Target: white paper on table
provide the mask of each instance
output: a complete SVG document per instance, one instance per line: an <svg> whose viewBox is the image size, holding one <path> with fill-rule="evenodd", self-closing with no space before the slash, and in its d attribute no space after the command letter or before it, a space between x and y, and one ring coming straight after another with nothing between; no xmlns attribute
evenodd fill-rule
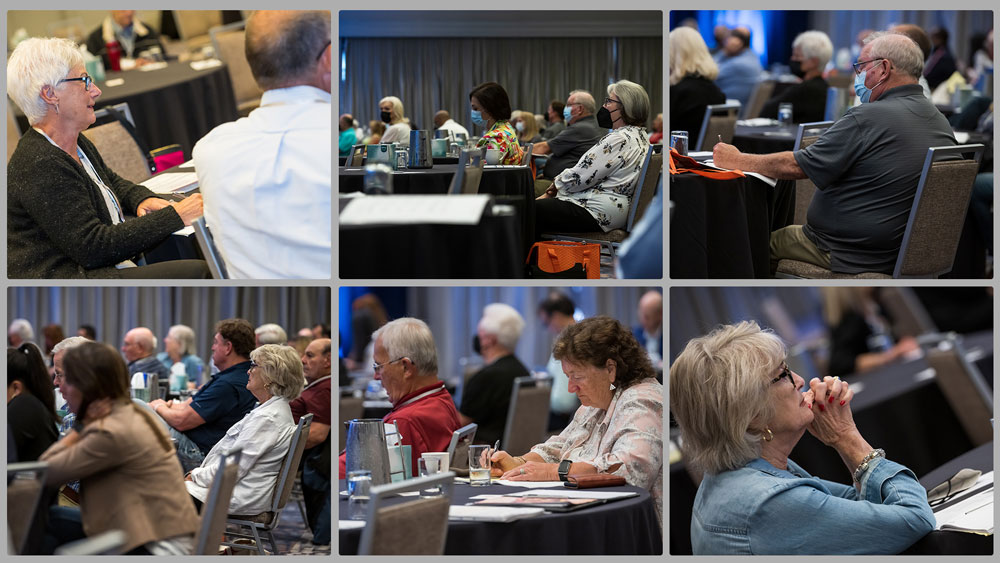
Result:
<svg viewBox="0 0 1000 563"><path fill-rule="evenodd" d="M146 187L155 193L160 194L165 194L184 193L192 190L198 187L198 178L196 172L182 172L178 173L167 173L159 174L148 179L139 184Z"/></svg>
<svg viewBox="0 0 1000 563"><path fill-rule="evenodd" d="M754 172L740 171L747 176L750 176L758 178L772 187L775 187L777 183L777 179L771 178ZM730 170L715 166L713 160L708 160L703 162L703 164L717 168L721 170Z"/></svg>
<svg viewBox="0 0 1000 563"><path fill-rule="evenodd" d="M183 169L194 168L193 159L191 159L177 166L178 169Z"/></svg>
<svg viewBox="0 0 1000 563"><path fill-rule="evenodd" d="M193 61L189 64L193 70L199 71L220 66L222 65L222 61L218 59L213 58L211 59L207 59L200 61Z"/></svg>
<svg viewBox="0 0 1000 563"><path fill-rule="evenodd" d="M736 125L753 127L770 126L778 125L779 123L777 120L769 118L762 118L754 118L743 120L737 120Z"/></svg>
<svg viewBox="0 0 1000 563"><path fill-rule="evenodd" d="M114 87L122 85L125 83L125 79L118 77L120 78L115 78L107 80L104 84L105 87Z"/></svg>
<svg viewBox="0 0 1000 563"><path fill-rule="evenodd" d="M451 505L449 509L449 520L483 521L492 522L509 522L520 519L537 516L544 513L544 509L535 507L529 508L516 507Z"/></svg>
<svg viewBox="0 0 1000 563"><path fill-rule="evenodd" d="M366 522L362 520L339 520L338 529L343 530L355 529L364 528Z"/></svg>
<svg viewBox="0 0 1000 563"><path fill-rule="evenodd" d="M142 372L138 372L131 375L131 388L136 389L142 389L146 387L146 384Z"/></svg>
<svg viewBox="0 0 1000 563"><path fill-rule="evenodd" d="M968 142L970 136L968 132L958 131L954 131L953 133L956 140L960 145Z"/></svg>
<svg viewBox="0 0 1000 563"><path fill-rule="evenodd" d="M474 195L409 195L371 196L350 201L340 213L340 225L397 224L436 224L475 225L479 223L487 204L492 196L482 194Z"/></svg>
<svg viewBox="0 0 1000 563"><path fill-rule="evenodd" d="M562 487L563 483L560 481L554 481L550 482L544 481L518 481L497 479L493 479L491 483L507 486L530 488L543 488Z"/></svg>
<svg viewBox="0 0 1000 563"><path fill-rule="evenodd" d="M137 68L141 71L146 72L158 70L163 69L167 67L167 63L162 61L158 62L149 63Z"/></svg>
<svg viewBox="0 0 1000 563"><path fill-rule="evenodd" d="M993 486L989 487L954 504L935 513L937 530L946 529L972 531L982 533L993 533L993 515L994 491ZM993 470L980 476L975 485L969 489L973 490L993 484Z"/></svg>
<svg viewBox="0 0 1000 563"><path fill-rule="evenodd" d="M188 226L181 229L173 233L174 235L183 236L189 236L194 234L194 229L192 226Z"/></svg>
<svg viewBox="0 0 1000 563"><path fill-rule="evenodd" d="M482 500L502 497L505 495L499 494L482 494L469 497L470 500Z"/></svg>
<svg viewBox="0 0 1000 563"><path fill-rule="evenodd" d="M700 160L704 159L713 155L713 151L689 151L687 156L696 160Z"/></svg>
<svg viewBox="0 0 1000 563"><path fill-rule="evenodd" d="M637 492L605 491L595 491L591 489L580 490L576 489L563 488L558 490L533 490L511 493L505 496L523 497L546 496L572 498L617 499L638 496Z"/></svg>

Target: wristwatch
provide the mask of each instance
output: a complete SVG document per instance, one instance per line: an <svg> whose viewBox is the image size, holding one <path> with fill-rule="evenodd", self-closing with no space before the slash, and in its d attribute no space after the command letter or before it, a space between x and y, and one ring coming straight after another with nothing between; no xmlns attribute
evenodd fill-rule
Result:
<svg viewBox="0 0 1000 563"><path fill-rule="evenodd" d="M567 459L560 462L557 470L560 481L566 482L567 480L572 461Z"/></svg>

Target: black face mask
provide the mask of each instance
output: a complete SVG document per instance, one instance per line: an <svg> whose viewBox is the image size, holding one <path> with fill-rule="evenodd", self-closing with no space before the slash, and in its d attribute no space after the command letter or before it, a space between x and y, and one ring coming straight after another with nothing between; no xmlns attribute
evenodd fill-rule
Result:
<svg viewBox="0 0 1000 563"><path fill-rule="evenodd" d="M391 122L391 114L390 112L382 111L380 114L381 121L387 124Z"/></svg>
<svg viewBox="0 0 1000 563"><path fill-rule="evenodd" d="M611 117L610 111L606 107L601 107L598 111L596 115L597 122L600 127L608 129L612 129L614 125L614 121Z"/></svg>
<svg viewBox="0 0 1000 563"><path fill-rule="evenodd" d="M805 72L802 69L801 65L801 61L793 60L789 61L790 72L797 77L801 79L805 76Z"/></svg>
<svg viewBox="0 0 1000 563"><path fill-rule="evenodd" d="M480 338L477 333L473 338L473 348L474 352L478 355L482 355Z"/></svg>

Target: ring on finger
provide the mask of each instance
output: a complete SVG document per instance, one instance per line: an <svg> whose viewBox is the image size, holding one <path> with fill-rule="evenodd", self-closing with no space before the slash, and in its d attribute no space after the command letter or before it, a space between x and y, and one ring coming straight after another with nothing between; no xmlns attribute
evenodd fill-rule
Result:
<svg viewBox="0 0 1000 563"><path fill-rule="evenodd" d="M524 468L521 468L520 471L520 475L525 475L526 472L525 472Z"/></svg>

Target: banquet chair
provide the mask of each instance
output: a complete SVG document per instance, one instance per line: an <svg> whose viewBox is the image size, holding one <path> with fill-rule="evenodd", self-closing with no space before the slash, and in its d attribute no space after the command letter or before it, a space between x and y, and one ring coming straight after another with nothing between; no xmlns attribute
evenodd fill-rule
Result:
<svg viewBox="0 0 1000 563"><path fill-rule="evenodd" d="M189 51L196 51L210 44L211 40L209 33L210 29L222 25L223 21L221 10L173 10L172 14L177 32L186 45Z"/></svg>
<svg viewBox="0 0 1000 563"><path fill-rule="evenodd" d="M805 224L808 208L815 193L816 187L809 178L795 180L795 204L793 224L801 225ZM803 149L814 143L834 122L830 121L799 124L794 144L793 151Z"/></svg>
<svg viewBox="0 0 1000 563"><path fill-rule="evenodd" d="M779 260L776 272L777 277L788 278L849 279L934 278L951 271L970 200L972 187L985 147L981 144L929 148L924 162L892 277L883 273L867 272L856 274L842 274L805 262L788 259ZM970 153L973 158L965 158Z"/></svg>
<svg viewBox="0 0 1000 563"><path fill-rule="evenodd" d="M231 542L224 542L223 545L236 549L256 550L260 556L267 554L262 541L263 537L270 543L272 552L278 550L272 532L278 525L281 513L285 507L289 498L295 474L300 464L313 415L309 413L302 416L292 437L288 452L281 467L269 510L255 515L228 515L227 524L235 526L238 530L226 530L226 536L255 540L253 546ZM243 532L242 529L249 529L249 533Z"/></svg>
<svg viewBox="0 0 1000 563"><path fill-rule="evenodd" d="M214 242L214 238L205 222L204 215L196 219L192 224L199 247L206 261L214 279L228 279L228 273L225 263Z"/></svg>
<svg viewBox="0 0 1000 563"><path fill-rule="evenodd" d="M587 242L601 245L602 266L609 266L613 264L617 251L621 244L628 236L634 226L642 217L654 196L662 165L662 154L655 154L651 146L647 151L638 179L639 179L630 203L630 210L624 227L607 232L599 231L576 233L544 233L540 235L543 240L558 240Z"/></svg>
<svg viewBox="0 0 1000 563"><path fill-rule="evenodd" d="M454 483L455 473L449 471L441 473L372 487L365 524L359 542L358 555L443 555L448 529L448 518ZM439 486L442 494L438 496L417 498L403 502L389 505L386 500L405 492L421 491Z"/></svg>
<svg viewBox="0 0 1000 563"><path fill-rule="evenodd" d="M469 446L473 443L478 426L476 423L471 423L458 429L453 432L451 441L447 449L449 456L450 469L464 472L468 472L468 452Z"/></svg>
<svg viewBox="0 0 1000 563"><path fill-rule="evenodd" d="M893 286L879 289L879 301L892 321L892 334L900 337L904 336L917 337L924 334L938 333L938 328L912 288Z"/></svg>
<svg viewBox="0 0 1000 563"><path fill-rule="evenodd" d="M220 458L219 465L202 509L200 525L195 537L195 546L192 555L219 555L219 541L225 529L227 515L233 491L238 477L239 463L242 453L241 449L237 448L228 452Z"/></svg>
<svg viewBox="0 0 1000 563"><path fill-rule="evenodd" d="M965 358L965 352L959 337L953 334L947 334L935 345L926 350L928 364L934 369L937 383L942 393L952 409L973 445L978 446L991 442L993 438L993 426L990 421L993 417L993 390L978 369Z"/></svg>
<svg viewBox="0 0 1000 563"><path fill-rule="evenodd" d="M345 166L350 167L359 167L364 165L366 156L366 145L362 144L354 144L345 162Z"/></svg>
<svg viewBox="0 0 1000 563"><path fill-rule="evenodd" d="M245 116L258 107L263 93L254 79L245 54L245 22L241 21L221 26L213 27L208 31L217 58L225 62L230 78L239 116Z"/></svg>
<svg viewBox="0 0 1000 563"><path fill-rule="evenodd" d="M740 101L735 100L728 100L723 104L707 105L698 140L695 145L698 151L711 151L720 134L724 143L732 143L736 123L741 107Z"/></svg>
<svg viewBox="0 0 1000 563"><path fill-rule="evenodd" d="M465 195L470 194L478 194L480 184L485 160L485 147L481 148L463 149L460 154L456 172L449 187L448 194L451 195L461 194Z"/></svg>
<svg viewBox="0 0 1000 563"><path fill-rule="evenodd" d="M339 443L342 446L346 444L347 430L347 422L353 419L360 419L363 415L364 409L363 404L364 400L363 397L354 397L349 395L339 397L339 407L338 411L339 417Z"/></svg>
<svg viewBox="0 0 1000 563"><path fill-rule="evenodd" d="M63 545L55 550L55 555L74 556L99 555L120 555L128 539L127 534L121 530L110 530L100 534Z"/></svg>
<svg viewBox="0 0 1000 563"><path fill-rule="evenodd" d="M502 449L512 454L526 452L532 447L545 440L548 423L551 389L551 379L537 379L530 377L516 377L513 385L502 440Z"/></svg>
<svg viewBox="0 0 1000 563"><path fill-rule="evenodd" d="M750 119L759 117L764 105L771 98L775 88L775 81L771 80L758 81L752 92L747 104L743 109L742 119Z"/></svg>
<svg viewBox="0 0 1000 563"><path fill-rule="evenodd" d="M84 130L82 134L93 143L107 166L120 176L134 183L140 183L150 178L151 174L147 158L135 140L122 124L116 120Z"/></svg>
<svg viewBox="0 0 1000 563"><path fill-rule="evenodd" d="M23 553L27 544L30 529L41 503L48 466L46 462L35 462L7 463L7 515L18 515L13 518L8 518L8 546L17 554Z"/></svg>

